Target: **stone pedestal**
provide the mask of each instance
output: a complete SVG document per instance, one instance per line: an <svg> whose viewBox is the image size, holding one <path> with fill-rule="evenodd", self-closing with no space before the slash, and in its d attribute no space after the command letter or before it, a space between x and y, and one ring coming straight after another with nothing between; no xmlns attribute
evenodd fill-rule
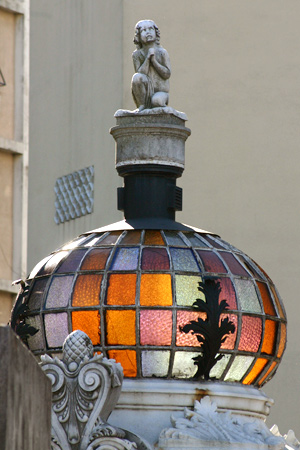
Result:
<svg viewBox="0 0 300 450"><path fill-rule="evenodd" d="M41 369L33 356L11 329L10 327L0 327L0 440L0 450L50 450L51 414L51 384Z"/></svg>

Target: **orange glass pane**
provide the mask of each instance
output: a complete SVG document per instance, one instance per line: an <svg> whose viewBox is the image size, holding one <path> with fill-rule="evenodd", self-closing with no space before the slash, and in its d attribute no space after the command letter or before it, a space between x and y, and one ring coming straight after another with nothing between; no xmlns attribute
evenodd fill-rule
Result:
<svg viewBox="0 0 300 450"><path fill-rule="evenodd" d="M282 355L284 351L286 343L286 325L282 323L281 326L280 331L281 329L280 336L280 340L277 357L280 358Z"/></svg>
<svg viewBox="0 0 300 450"><path fill-rule="evenodd" d="M262 378L263 379L259 380L258 385L260 386L266 379L276 366L277 364L277 362L273 362L270 367L266 373Z"/></svg>
<svg viewBox="0 0 300 450"><path fill-rule="evenodd" d="M103 270L105 267L106 262L111 250L110 248L105 248L101 249L94 249L87 254L87 255L84 259L81 266L81 270Z"/></svg>
<svg viewBox="0 0 300 450"><path fill-rule="evenodd" d="M258 287L260 292L263 303L265 314L276 316L276 313L273 304L272 300L269 293L268 288L266 284L261 282L257 282Z"/></svg>
<svg viewBox="0 0 300 450"><path fill-rule="evenodd" d="M135 345L136 342L135 320L136 316L135 311L131 310L108 310L106 313L106 324L107 328L106 333L107 345Z"/></svg>
<svg viewBox="0 0 300 450"><path fill-rule="evenodd" d="M89 336L92 341L93 345L100 345L100 315L98 311L73 311L72 314L72 327L73 331L76 330L80 330L84 332Z"/></svg>
<svg viewBox="0 0 300 450"><path fill-rule="evenodd" d="M172 306L172 297L171 274L141 274L140 299L140 305L145 306Z"/></svg>
<svg viewBox="0 0 300 450"><path fill-rule="evenodd" d="M110 305L135 305L136 287L136 274L112 274L108 276L108 281L107 298L106 303Z"/></svg>
<svg viewBox="0 0 300 450"><path fill-rule="evenodd" d="M133 350L111 350L107 352L110 359L114 359L122 365L125 377L136 377L137 375L137 371L136 352Z"/></svg>
<svg viewBox="0 0 300 450"><path fill-rule="evenodd" d="M72 306L91 306L99 304L100 293L101 287L102 275L79 275L76 281L73 293Z"/></svg>
<svg viewBox="0 0 300 450"><path fill-rule="evenodd" d="M250 372L243 381L242 383L245 384L252 384L258 376L263 370L268 362L268 360L263 358L259 358L255 363L251 371Z"/></svg>
<svg viewBox="0 0 300 450"><path fill-rule="evenodd" d="M161 235L160 231L148 230L145 233L144 244L147 245L165 245L165 244Z"/></svg>
<svg viewBox="0 0 300 450"><path fill-rule="evenodd" d="M277 323L271 320L266 320L265 323L265 330L263 343L261 353L266 353L270 355L273 355L276 341L277 329Z"/></svg>
<svg viewBox="0 0 300 450"><path fill-rule="evenodd" d="M140 243L140 239L141 233L140 231L128 231L125 237L122 239L121 244L138 244Z"/></svg>
<svg viewBox="0 0 300 450"><path fill-rule="evenodd" d="M286 319L286 316L281 305L281 303L278 297L275 289L273 285L270 285L270 287L274 297L278 311L281 318Z"/></svg>
<svg viewBox="0 0 300 450"><path fill-rule="evenodd" d="M202 345L198 340L196 335L191 332L187 333L181 332L181 328L192 321L196 321L199 317L204 321L206 317L206 313L197 312L183 311L177 311L177 321L176 342L176 346L181 346L198 347Z"/></svg>

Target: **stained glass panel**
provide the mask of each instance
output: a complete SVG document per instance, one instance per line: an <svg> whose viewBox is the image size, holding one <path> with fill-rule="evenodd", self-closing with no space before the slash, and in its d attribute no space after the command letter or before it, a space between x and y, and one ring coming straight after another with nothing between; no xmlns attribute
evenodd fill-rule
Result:
<svg viewBox="0 0 300 450"><path fill-rule="evenodd" d="M136 274L109 274L108 279L107 296L106 303L110 305L135 305L136 287Z"/></svg>
<svg viewBox="0 0 300 450"><path fill-rule="evenodd" d="M266 284L261 282L257 282L258 287L260 292L263 303L265 314L276 316L276 314L271 297Z"/></svg>
<svg viewBox="0 0 300 450"><path fill-rule="evenodd" d="M53 348L62 346L64 341L69 334L68 325L67 314L65 311L64 313L52 314L45 314L44 318L45 322L45 328L47 343L49 347Z"/></svg>
<svg viewBox="0 0 300 450"><path fill-rule="evenodd" d="M156 310L140 310L140 341L141 345L154 345L158 346L171 345L172 337L172 311Z"/></svg>
<svg viewBox="0 0 300 450"><path fill-rule="evenodd" d="M133 350L117 350L113 349L108 351L108 358L110 359L114 359L122 365L125 378L126 377L136 377L137 375L137 369L136 352Z"/></svg>
<svg viewBox="0 0 300 450"><path fill-rule="evenodd" d="M98 311L72 311L72 325L73 331L78 329L84 332L89 336L92 341L93 345L100 345L100 315Z"/></svg>
<svg viewBox="0 0 300 450"><path fill-rule="evenodd" d="M29 297L28 304L30 310L36 310L41 308L42 304L42 298L46 288L47 283L49 279L50 278L42 278L44 279L37 280L35 281Z"/></svg>
<svg viewBox="0 0 300 450"><path fill-rule="evenodd" d="M48 261L45 265L39 272L37 275L37 276L46 275L50 275L55 270L57 266L57 265L70 253L66 251L62 251L53 255Z"/></svg>
<svg viewBox="0 0 300 450"><path fill-rule="evenodd" d="M204 294L198 290L198 283L202 280L200 276L186 275L175 275L176 291L176 301L177 305L184 306L192 306L196 299L200 298L205 301Z"/></svg>
<svg viewBox="0 0 300 450"><path fill-rule="evenodd" d="M265 375L259 380L258 384L259 386L266 380L273 370L277 366L277 362L273 362L270 367L267 371Z"/></svg>
<svg viewBox="0 0 300 450"><path fill-rule="evenodd" d="M220 243L216 241L211 237L207 235L205 237L208 242L215 248L222 249L224 248Z"/></svg>
<svg viewBox="0 0 300 450"><path fill-rule="evenodd" d="M278 358L282 358L281 357L285 348L286 340L286 325L282 323L281 322L280 329L280 341L277 356Z"/></svg>
<svg viewBox="0 0 300 450"><path fill-rule="evenodd" d="M197 247L203 247L205 248L209 246L202 240L200 238L197 234L191 233L184 233L184 234L188 239L192 245L192 246Z"/></svg>
<svg viewBox="0 0 300 450"><path fill-rule="evenodd" d="M173 367L172 376L178 378L183 379L187 379L191 378L195 375L197 371L197 367L194 363L193 358L199 356L200 352L195 352L177 351L174 356L174 360Z"/></svg>
<svg viewBox="0 0 300 450"><path fill-rule="evenodd" d="M176 342L176 346L181 346L198 347L202 345L198 340L195 334L192 334L191 330L188 334L181 331L181 328L192 321L198 321L198 317L205 321L206 314L201 312L181 311L177 311L177 321Z"/></svg>
<svg viewBox="0 0 300 450"><path fill-rule="evenodd" d="M277 324L275 321L269 320L265 320L264 333L263 345L262 346L261 352L266 354L273 355L275 350L276 339L277 333Z"/></svg>
<svg viewBox="0 0 300 450"><path fill-rule="evenodd" d="M29 345L31 350L36 350L43 349L44 346L42 334L42 326L40 318L40 316L36 315L38 316L31 316L27 318L26 319L26 324L32 326L38 330L38 332L34 335L29 337L28 340Z"/></svg>
<svg viewBox="0 0 300 450"><path fill-rule="evenodd" d="M170 248L171 255L173 260L174 270L178 270L179 271L181 270L195 272L199 272L200 270L193 254L191 250L189 249Z"/></svg>
<svg viewBox="0 0 300 450"><path fill-rule="evenodd" d="M262 330L262 320L257 317L242 315L242 327L240 340L238 349L244 351L253 352L257 352L259 348L261 340Z"/></svg>
<svg viewBox="0 0 300 450"><path fill-rule="evenodd" d="M106 335L107 345L135 345L136 341L135 324L136 314L134 310L107 310L106 313L106 328L107 326Z"/></svg>
<svg viewBox="0 0 300 450"><path fill-rule="evenodd" d="M254 285L250 280L235 279L235 285L241 309L244 311L258 313L262 313L261 307L257 295Z"/></svg>
<svg viewBox="0 0 300 450"><path fill-rule="evenodd" d="M107 235L101 240L100 245L112 245L116 243L118 239L121 234L121 231L116 231L118 232L111 232Z"/></svg>
<svg viewBox="0 0 300 450"><path fill-rule="evenodd" d="M169 232L165 231L165 235L169 246L186 246L185 242L183 241L177 232Z"/></svg>
<svg viewBox="0 0 300 450"><path fill-rule="evenodd" d="M231 357L231 355L227 354L223 354L222 358L214 365L210 371L209 376L212 378L220 379L220 378L223 374L223 373L226 368L229 361Z"/></svg>
<svg viewBox="0 0 300 450"><path fill-rule="evenodd" d="M226 375L224 380L227 381L233 382L240 381L248 370L255 358L254 357L246 356L241 356L237 355L234 360L229 370Z"/></svg>
<svg viewBox="0 0 300 450"><path fill-rule="evenodd" d="M153 377L151 376L160 377L166 377L168 374L169 363L170 357L170 351L142 351L142 375L145 377Z"/></svg>
<svg viewBox="0 0 300 450"><path fill-rule="evenodd" d="M100 293L101 287L102 275L91 274L87 275L78 275L73 292L72 306L90 306L99 305L100 300Z"/></svg>
<svg viewBox="0 0 300 450"><path fill-rule="evenodd" d="M227 271L224 265L220 259L214 252L210 251L206 251L196 250L199 255L203 263L205 270L205 271L209 272L220 273L227 273Z"/></svg>
<svg viewBox="0 0 300 450"><path fill-rule="evenodd" d="M81 266L80 270L103 270L105 267L107 259L111 251L111 248L99 248L91 250L88 254L87 254L82 263Z"/></svg>
<svg viewBox="0 0 300 450"><path fill-rule="evenodd" d="M140 243L141 233L140 231L128 231L125 236L125 237L122 238L121 243L122 245L126 244L127 245L134 244L138 244Z"/></svg>
<svg viewBox="0 0 300 450"><path fill-rule="evenodd" d="M233 323L235 328L234 332L226 335L224 335L224 337L226 336L225 340L221 345L221 349L234 349L235 345L238 327L238 323L237 316L234 314L221 314L220 320L220 324L221 324L221 320L228 318L229 321Z"/></svg>
<svg viewBox="0 0 300 450"><path fill-rule="evenodd" d="M140 295L140 305L145 306L172 306L172 297L171 274L141 274Z"/></svg>
<svg viewBox="0 0 300 450"><path fill-rule="evenodd" d="M144 245L165 245L164 241L161 235L160 231L148 230L146 231L145 232Z"/></svg>
<svg viewBox="0 0 300 450"><path fill-rule="evenodd" d="M135 270L137 267L139 251L139 248L118 248L115 253L111 267L112 270Z"/></svg>
<svg viewBox="0 0 300 450"><path fill-rule="evenodd" d="M170 264L168 255L166 249L153 247L143 248L142 257L142 265L141 263L142 270L153 271L170 270Z"/></svg>
<svg viewBox="0 0 300 450"><path fill-rule="evenodd" d="M75 250L72 252L70 254L61 265L56 272L58 273L73 272L77 270L81 261L81 260L85 254L88 250L89 249L77 249L79 250Z"/></svg>
<svg viewBox="0 0 300 450"><path fill-rule="evenodd" d="M270 285L271 289L272 292L276 303L277 309L281 318L285 319L285 314L278 296L276 291L273 285Z"/></svg>
<svg viewBox="0 0 300 450"><path fill-rule="evenodd" d="M73 275L67 276L53 276L50 287L48 293L46 301L46 305L45 305L47 309L52 308L66 307L68 305L71 294L72 287L73 281Z"/></svg>
<svg viewBox="0 0 300 450"><path fill-rule="evenodd" d="M232 254L227 252L218 253L227 264L230 270L233 274L242 276L250 278L249 277L251 276L249 274L242 266Z"/></svg>
<svg viewBox="0 0 300 450"><path fill-rule="evenodd" d="M52 256L53 255L50 255L48 256L42 260L37 264L36 265L33 269L28 277L28 279L30 279L34 278L41 269Z"/></svg>
<svg viewBox="0 0 300 450"><path fill-rule="evenodd" d="M235 310L237 309L236 297L232 282L231 282L230 278L225 277L221 277L217 279L219 281L221 289L219 300L220 303L222 300L226 300L226 301L228 305L228 309Z"/></svg>
<svg viewBox="0 0 300 450"><path fill-rule="evenodd" d="M250 372L243 381L243 384L252 384L261 372L262 372L269 361L266 359L262 358L258 358L255 363L253 367Z"/></svg>

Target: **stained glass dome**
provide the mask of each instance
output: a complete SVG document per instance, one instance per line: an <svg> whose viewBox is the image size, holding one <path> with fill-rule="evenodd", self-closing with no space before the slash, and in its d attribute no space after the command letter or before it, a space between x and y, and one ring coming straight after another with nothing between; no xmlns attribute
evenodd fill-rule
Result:
<svg viewBox="0 0 300 450"><path fill-rule="evenodd" d="M203 352L205 338L209 345L209 336L193 330L191 324L198 322L207 325L208 315L205 309L194 306L197 298L199 305L211 302L199 288L199 282L206 283L209 279L218 283L221 291L217 307L226 299L226 307L219 311L217 318L217 331L227 324L231 324L220 340L221 344L209 374L210 379L261 386L274 375L285 348L286 340L286 318L283 306L275 286L268 276L255 262L242 252L215 235L193 231L137 230L101 231L101 229L80 236L57 250L39 263L30 274L27 281L30 285L28 297L29 312L25 321L38 329L38 333L28 339L29 348L37 355L45 353L60 354L64 339L74 330L79 329L87 333L92 340L95 351L117 360L123 365L125 377L147 378L152 377L171 379L193 379L197 371L197 360Z"/></svg>

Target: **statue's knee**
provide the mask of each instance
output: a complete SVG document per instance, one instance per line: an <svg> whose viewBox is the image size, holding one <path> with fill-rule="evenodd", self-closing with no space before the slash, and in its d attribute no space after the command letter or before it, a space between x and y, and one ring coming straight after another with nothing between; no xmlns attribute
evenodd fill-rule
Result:
<svg viewBox="0 0 300 450"><path fill-rule="evenodd" d="M151 101L152 107L163 107L167 106L169 98L169 97L168 93L162 92L156 92L152 97Z"/></svg>
<svg viewBox="0 0 300 450"><path fill-rule="evenodd" d="M136 86L138 87L145 84L147 81L147 77L145 75L137 73L136 72L133 76L132 81L132 86Z"/></svg>

